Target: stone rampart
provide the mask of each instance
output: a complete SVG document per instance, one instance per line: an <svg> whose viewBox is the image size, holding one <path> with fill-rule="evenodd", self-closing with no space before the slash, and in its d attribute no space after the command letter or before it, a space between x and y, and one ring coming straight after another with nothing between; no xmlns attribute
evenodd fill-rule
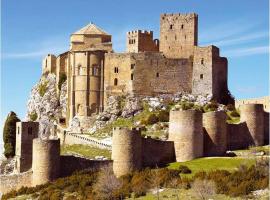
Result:
<svg viewBox="0 0 270 200"><path fill-rule="evenodd" d="M225 154L227 147L227 127L226 120L227 116L225 112L223 111L218 111L214 112L208 112L203 114L203 118L204 136L204 156L220 156Z"/></svg>
<svg viewBox="0 0 270 200"><path fill-rule="evenodd" d="M39 138L33 140L33 160L32 164L33 176L33 182L32 182L34 186L37 185L45 183L49 181L51 181L59 177L60 171L60 140L42 140Z"/></svg>
<svg viewBox="0 0 270 200"><path fill-rule="evenodd" d="M264 144L264 114L263 105L261 104L245 104L240 106L240 118L241 122L246 122L249 132L253 140L252 143L252 145L259 146Z"/></svg>
<svg viewBox="0 0 270 200"><path fill-rule="evenodd" d="M192 110L186 110L184 111L171 111L170 114L171 115L170 120L171 120L169 126L171 126L169 129L169 138L173 138L176 158L177 162L182 162L194 159L203 156L203 133L202 118L202 114L200 111Z"/></svg>
<svg viewBox="0 0 270 200"><path fill-rule="evenodd" d="M14 189L16 190L17 189L21 188L22 186L26 186L30 187L32 184L32 172L31 170L29 171L17 174L5 175L0 175L0 193L4 194Z"/></svg>

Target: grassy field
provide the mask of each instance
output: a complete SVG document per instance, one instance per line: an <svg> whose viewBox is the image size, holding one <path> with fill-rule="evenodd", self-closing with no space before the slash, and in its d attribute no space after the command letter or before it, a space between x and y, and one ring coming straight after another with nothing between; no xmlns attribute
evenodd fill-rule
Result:
<svg viewBox="0 0 270 200"><path fill-rule="evenodd" d="M177 162L169 164L168 168L171 169L178 169L179 165L184 165L191 169L192 173L190 174L186 174L183 176L189 177L193 176L196 173L203 170L204 171L209 171L218 169L231 171L237 169L238 166L242 164L250 166L253 164L255 164L255 160L251 159L236 157L207 157L203 158L200 158L185 162Z"/></svg>
<svg viewBox="0 0 270 200"><path fill-rule="evenodd" d="M165 189L164 191L160 192L159 197L160 200L197 200L196 196L192 190L178 189ZM224 195L218 194L217 194L213 196L209 199L218 200L241 200L241 198L232 198ZM138 197L140 198L135 198L137 200L158 200L157 195L150 192L145 195L147 196ZM130 200L133 199L135 199L134 198L130 198ZM178 194L178 199L177 197Z"/></svg>
<svg viewBox="0 0 270 200"><path fill-rule="evenodd" d="M61 147L61 154L68 154L72 153L81 155L88 158L94 158L96 156L103 156L107 158L111 158L111 151L105 149L101 149L96 147L85 145L66 145Z"/></svg>

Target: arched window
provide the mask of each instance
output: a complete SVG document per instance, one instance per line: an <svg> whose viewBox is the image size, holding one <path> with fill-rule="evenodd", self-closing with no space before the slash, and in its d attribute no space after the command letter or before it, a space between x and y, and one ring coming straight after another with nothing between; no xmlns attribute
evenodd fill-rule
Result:
<svg viewBox="0 0 270 200"><path fill-rule="evenodd" d="M173 25L170 25L170 29L174 28L173 27Z"/></svg>
<svg viewBox="0 0 270 200"><path fill-rule="evenodd" d="M117 86L118 84L118 79L116 77L114 80L114 86Z"/></svg>
<svg viewBox="0 0 270 200"><path fill-rule="evenodd" d="M183 23L181 26L181 29L185 28L184 27Z"/></svg>

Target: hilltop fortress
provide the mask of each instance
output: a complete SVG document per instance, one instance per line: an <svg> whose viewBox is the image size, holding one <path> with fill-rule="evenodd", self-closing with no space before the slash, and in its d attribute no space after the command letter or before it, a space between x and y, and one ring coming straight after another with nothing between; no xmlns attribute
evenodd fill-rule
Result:
<svg viewBox="0 0 270 200"><path fill-rule="evenodd" d="M92 23L84 27L71 35L70 40L70 50L57 56L49 54L44 58L42 68L43 74L50 73L55 73L57 83L61 74L65 74L67 78L67 105L67 113L61 117L61 122L65 122L68 125L71 119L75 116L88 117L101 111L106 107L107 98L112 95L120 95L127 94L155 96L161 94L173 94L178 92L182 92L196 94L211 94L213 98L219 102L224 103L228 102L231 98L227 85L228 64L226 58L220 57L218 48L214 46L198 47L198 15L193 13L191 14L162 14L160 17L160 39L153 39L153 31L148 31L136 30L128 32L126 38L126 52L122 53L114 53L111 40L112 36L101 29Z"/></svg>

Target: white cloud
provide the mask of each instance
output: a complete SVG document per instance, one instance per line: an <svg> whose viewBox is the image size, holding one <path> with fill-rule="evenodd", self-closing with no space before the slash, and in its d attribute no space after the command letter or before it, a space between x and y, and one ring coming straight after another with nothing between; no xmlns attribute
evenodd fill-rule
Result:
<svg viewBox="0 0 270 200"><path fill-rule="evenodd" d="M269 53L269 47L267 46L257 46L255 47L241 48L229 50L223 52L222 54L227 56L228 57L239 57L255 55L261 54L265 54Z"/></svg>
<svg viewBox="0 0 270 200"><path fill-rule="evenodd" d="M241 36L231 39L215 41L211 43L217 46L223 47L226 46L230 46L239 44L243 43L252 42L252 41L268 37L268 32L264 31L265 32L261 31L263 32L258 32L250 34L244 34ZM207 44L203 44L206 45L210 45L209 43Z"/></svg>

